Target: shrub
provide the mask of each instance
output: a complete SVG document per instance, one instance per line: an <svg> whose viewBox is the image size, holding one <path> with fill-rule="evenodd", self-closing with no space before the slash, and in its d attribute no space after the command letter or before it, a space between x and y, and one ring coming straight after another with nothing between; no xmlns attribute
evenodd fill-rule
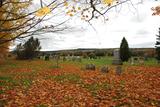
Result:
<svg viewBox="0 0 160 107"><path fill-rule="evenodd" d="M128 61L130 57L130 53L128 43L126 39L124 38L126 37L123 37L120 47L120 57L123 62L126 61Z"/></svg>

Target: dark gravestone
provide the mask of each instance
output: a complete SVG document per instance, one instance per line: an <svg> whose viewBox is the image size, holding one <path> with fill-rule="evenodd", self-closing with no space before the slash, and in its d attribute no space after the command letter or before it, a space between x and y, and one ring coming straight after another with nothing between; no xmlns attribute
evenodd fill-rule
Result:
<svg viewBox="0 0 160 107"><path fill-rule="evenodd" d="M87 64L85 68L87 70L95 70L96 68L94 64Z"/></svg>
<svg viewBox="0 0 160 107"><path fill-rule="evenodd" d="M43 60L48 61L49 59L49 55L45 56L45 59Z"/></svg>
<svg viewBox="0 0 160 107"><path fill-rule="evenodd" d="M144 55L144 60L147 61L148 61L148 54L146 52Z"/></svg>
<svg viewBox="0 0 160 107"><path fill-rule="evenodd" d="M117 50L114 50L113 55L114 53L114 57L112 63L114 65L122 65L122 60L121 62L120 56L119 49L115 49Z"/></svg>
<svg viewBox="0 0 160 107"><path fill-rule="evenodd" d="M109 71L108 67L105 66L101 68L100 71L104 73L108 73Z"/></svg>
<svg viewBox="0 0 160 107"><path fill-rule="evenodd" d="M36 58L40 59L42 57L39 56Z"/></svg>
<svg viewBox="0 0 160 107"><path fill-rule="evenodd" d="M57 69L58 68L60 67L59 63L60 57L59 55L55 55L56 65Z"/></svg>
<svg viewBox="0 0 160 107"><path fill-rule="evenodd" d="M66 61L66 57L64 55L63 57L63 61Z"/></svg>

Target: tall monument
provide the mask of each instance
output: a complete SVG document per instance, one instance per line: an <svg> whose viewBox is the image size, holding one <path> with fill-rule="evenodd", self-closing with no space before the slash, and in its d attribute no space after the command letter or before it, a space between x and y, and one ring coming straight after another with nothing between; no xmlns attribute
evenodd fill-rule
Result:
<svg viewBox="0 0 160 107"><path fill-rule="evenodd" d="M120 58L120 54L119 49L115 49L113 52L114 57L112 63L114 65L122 65L122 62Z"/></svg>

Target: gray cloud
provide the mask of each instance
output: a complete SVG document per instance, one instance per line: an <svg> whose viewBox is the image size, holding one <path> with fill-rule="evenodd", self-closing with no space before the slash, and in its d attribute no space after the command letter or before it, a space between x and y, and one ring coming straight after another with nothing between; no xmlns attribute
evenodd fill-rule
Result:
<svg viewBox="0 0 160 107"><path fill-rule="evenodd" d="M137 35L141 35L145 36L149 34L150 34L150 32L144 29L140 29L142 30L138 30L136 33Z"/></svg>
<svg viewBox="0 0 160 107"><path fill-rule="evenodd" d="M131 44L130 47L133 48L147 48L145 47L149 48L149 47L153 48L155 45L155 43L153 42L144 42L146 43L135 44Z"/></svg>

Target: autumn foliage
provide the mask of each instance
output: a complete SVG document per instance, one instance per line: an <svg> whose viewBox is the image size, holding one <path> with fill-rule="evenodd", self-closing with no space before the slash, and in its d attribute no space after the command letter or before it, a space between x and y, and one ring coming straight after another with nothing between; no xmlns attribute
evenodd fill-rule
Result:
<svg viewBox="0 0 160 107"><path fill-rule="evenodd" d="M153 7L152 10L154 11L152 15L159 15L160 17L160 6L155 6L157 7Z"/></svg>
<svg viewBox="0 0 160 107"><path fill-rule="evenodd" d="M3 2L4 5L0 6L0 57L1 57L0 59L6 55L7 55L7 53L9 49L9 47L12 43L11 44L12 40L11 42L12 38L14 41L14 38L18 35L23 32L24 27L28 24L26 21L27 19L26 18L22 18L25 14L24 10L29 6L30 2L29 1L23 2L18 1L20 0L16 1L18 0L11 0L7 2L7 1L8 0L4 1Z"/></svg>

